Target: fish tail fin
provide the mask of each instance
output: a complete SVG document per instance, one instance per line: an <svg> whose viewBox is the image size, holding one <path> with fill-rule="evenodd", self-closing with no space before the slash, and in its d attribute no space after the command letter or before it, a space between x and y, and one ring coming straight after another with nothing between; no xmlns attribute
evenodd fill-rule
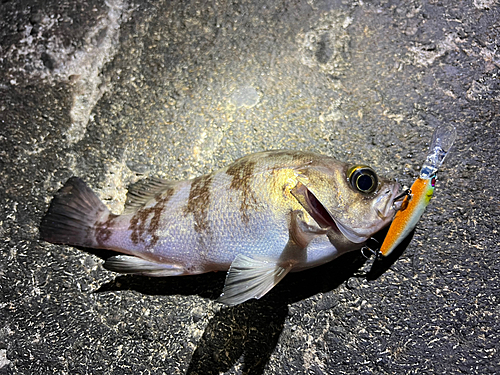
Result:
<svg viewBox="0 0 500 375"><path fill-rule="evenodd" d="M107 217L110 213L109 209L105 206L91 189L78 177L71 177L59 191L55 195L46 214L42 219L39 230L40 238L51 243L63 244L86 247L96 247L97 243L94 230L97 222L101 221L103 217Z"/></svg>

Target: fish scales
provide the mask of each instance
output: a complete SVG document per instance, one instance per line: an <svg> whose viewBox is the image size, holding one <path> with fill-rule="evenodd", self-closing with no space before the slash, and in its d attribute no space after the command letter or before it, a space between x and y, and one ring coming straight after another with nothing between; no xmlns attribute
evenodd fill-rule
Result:
<svg viewBox="0 0 500 375"><path fill-rule="evenodd" d="M189 183L180 183L175 187L156 195L143 207L133 214L122 217L110 214L106 221L97 226L96 233L101 233L106 230L107 236L97 236L100 247L116 250L127 248L130 254L134 251L149 251L148 259L160 261L169 260L178 264L181 258L184 262L187 256L193 261L208 263L221 263L221 255L226 255L227 261L219 265L222 270L231 262L233 252L245 252L248 248L257 253L265 253L273 240L284 246L288 238L286 221L282 204L286 199L293 210L301 207L290 194L286 195L285 185L291 182L294 176L291 168L279 169L273 164L263 163L259 165L250 158L216 173L196 178ZM276 215L270 216L278 207ZM193 272L193 267L185 266Z"/></svg>
<svg viewBox="0 0 500 375"><path fill-rule="evenodd" d="M359 249L371 235L390 222L394 214L392 201L400 186L378 178L369 167L362 166L373 182L370 192L360 191L347 176L353 168L334 159L313 153L296 151L269 151L246 156L215 172L188 180L174 182L158 180L144 183L135 190L129 190L129 206L122 215L111 214L80 179L72 178L54 199L40 227L41 236L49 242L88 246L113 250L126 255L117 255L107 260L104 267L120 272L159 276L194 274L220 270L229 270L221 301L228 304L240 303L250 298L260 298L290 271L300 270L325 263L343 252ZM90 201L96 208L79 212L68 207L80 200ZM75 228L82 225L81 233Z"/></svg>

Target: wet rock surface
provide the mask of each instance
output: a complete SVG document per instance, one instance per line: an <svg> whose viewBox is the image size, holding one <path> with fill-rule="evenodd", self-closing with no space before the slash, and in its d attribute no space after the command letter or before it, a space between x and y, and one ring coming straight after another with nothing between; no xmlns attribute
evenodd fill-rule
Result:
<svg viewBox="0 0 500 375"><path fill-rule="evenodd" d="M407 2L389 1L358 2L338 1L137 2L114 0L78 2L51 1L1 2L0 11L0 373L186 373L190 374L379 373L496 373L500 371L499 276L499 133L500 7L496 0ZM215 300L222 290L225 275L219 273L199 276L157 279L118 275L102 269L102 253L49 244L38 239L38 225L54 193L70 176L81 176L115 212L121 212L128 184L148 176L178 179L199 176L250 152L281 148L315 150L342 160L370 164L381 174L411 185L424 159L433 129L440 123L452 123L459 136L439 175L436 194L409 242L385 261L366 261L359 252L348 254L324 266L288 276L263 299L224 309Z"/></svg>

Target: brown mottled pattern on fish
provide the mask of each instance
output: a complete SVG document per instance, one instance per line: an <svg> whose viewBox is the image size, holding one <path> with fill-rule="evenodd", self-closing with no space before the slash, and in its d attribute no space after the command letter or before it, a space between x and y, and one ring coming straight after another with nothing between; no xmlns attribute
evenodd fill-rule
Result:
<svg viewBox="0 0 500 375"><path fill-rule="evenodd" d="M141 242L145 243L146 241L145 234L150 234L151 239L147 247L151 248L155 246L159 239L157 232L159 228L160 221L163 210L175 191L173 188L168 188L160 194L155 195L154 198L156 202L153 206L139 209L132 217L130 220L130 224L128 229L132 231L130 237L135 246ZM152 216L148 226L148 218L152 213Z"/></svg>
<svg viewBox="0 0 500 375"><path fill-rule="evenodd" d="M113 228L115 221L119 215L110 214L105 222L97 222L94 230L94 236L96 241L99 246L103 246L110 238L113 232Z"/></svg>
<svg viewBox="0 0 500 375"><path fill-rule="evenodd" d="M210 189L213 175L209 174L196 178L192 180L187 204L183 210L185 215L192 214L194 219L194 230L198 233L204 232L209 229L208 212L211 196L211 191Z"/></svg>
<svg viewBox="0 0 500 375"><path fill-rule="evenodd" d="M240 212L243 221L246 225L249 221L248 213L251 206L258 203L253 190L252 185L256 163L255 161L247 159L241 159L227 168L226 174L233 176L230 185L230 189L240 191L241 197Z"/></svg>

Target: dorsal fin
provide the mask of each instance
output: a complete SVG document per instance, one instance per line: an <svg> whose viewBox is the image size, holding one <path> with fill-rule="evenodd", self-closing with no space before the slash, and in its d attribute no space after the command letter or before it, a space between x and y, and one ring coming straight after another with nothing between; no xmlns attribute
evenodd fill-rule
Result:
<svg viewBox="0 0 500 375"><path fill-rule="evenodd" d="M167 189L176 187L176 182L170 181L155 177L151 177L139 181L129 186L123 214L126 214L134 212L157 194Z"/></svg>

